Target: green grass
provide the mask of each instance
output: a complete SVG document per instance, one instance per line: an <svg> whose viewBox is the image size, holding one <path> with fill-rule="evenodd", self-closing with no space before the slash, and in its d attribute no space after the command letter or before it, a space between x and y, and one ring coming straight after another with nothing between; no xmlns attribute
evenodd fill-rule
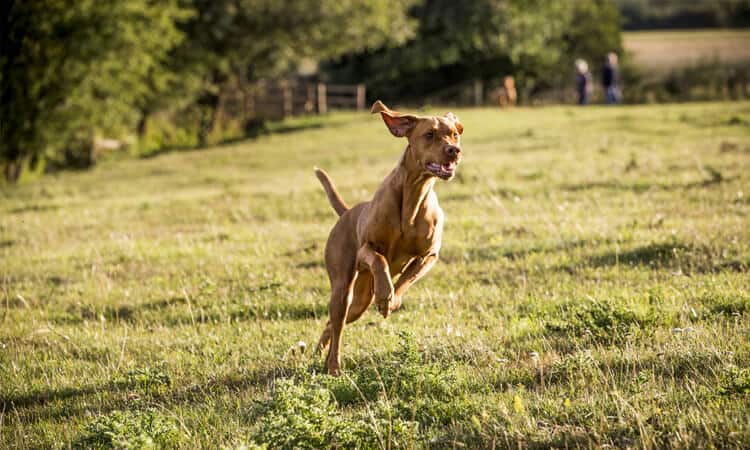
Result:
<svg viewBox="0 0 750 450"><path fill-rule="evenodd" d="M211 149L107 161L88 172L61 173L0 191L0 448L135 447L217 448L268 444L272 447L457 448L640 447L750 447L750 102L687 105L456 111L463 121L465 158L456 180L436 187L447 218L441 261L406 294L404 308L385 321L374 310L344 330L344 376L336 380L321 374L322 358L289 351L303 340L311 350L326 322L328 285L322 261L324 243L335 216L311 170L315 164L328 170L349 203L368 198L399 157L405 142L392 138L378 118L364 113L292 120L277 126L275 134Z"/></svg>
<svg viewBox="0 0 750 450"><path fill-rule="evenodd" d="M724 63L745 63L750 61L750 30L681 30L679 31L632 31L623 33L624 46L627 51L631 53L636 63L646 70L660 72L692 65L699 62L709 61L717 58Z"/></svg>

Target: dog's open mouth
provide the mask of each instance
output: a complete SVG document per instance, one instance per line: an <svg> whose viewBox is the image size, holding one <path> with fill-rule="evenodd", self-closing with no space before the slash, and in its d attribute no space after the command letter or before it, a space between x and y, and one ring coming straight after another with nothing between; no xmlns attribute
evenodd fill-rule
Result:
<svg viewBox="0 0 750 450"><path fill-rule="evenodd" d="M451 178L454 174L457 166L457 162L453 161L442 165L437 163L432 162L426 164L426 168L435 175L442 179L447 179Z"/></svg>

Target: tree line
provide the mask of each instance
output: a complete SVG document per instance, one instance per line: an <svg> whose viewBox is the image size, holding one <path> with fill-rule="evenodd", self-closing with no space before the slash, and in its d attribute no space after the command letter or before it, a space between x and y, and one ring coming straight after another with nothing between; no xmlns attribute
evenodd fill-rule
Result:
<svg viewBox="0 0 750 450"><path fill-rule="evenodd" d="M301 57L324 59L355 51L396 44L412 36L413 26L407 13L414 1L370 0L5 0L0 7L0 161L7 181L17 180L24 166L89 166L94 135L118 136L143 130L150 114L160 110L190 106L197 109L204 134L214 115L220 86L233 78L254 79L291 72Z"/></svg>
<svg viewBox="0 0 750 450"><path fill-rule="evenodd" d="M162 111L189 109L193 112L197 145L203 144L214 123L221 86L233 82L291 75L303 59L319 61L323 79L365 82L370 92L388 99L413 99L446 85L473 79L489 79L510 72L517 77L521 94L567 81L571 61L581 56L598 62L607 51L621 51L620 16L614 3L604 0L478 0L463 2L446 0L5 0L0 7L0 160L6 180L16 181L24 168L86 167L93 163L92 148L95 137L143 136L150 116Z"/></svg>
<svg viewBox="0 0 750 450"><path fill-rule="evenodd" d="M750 0L614 0L623 17L623 29L628 30L665 29L686 29L728 27L750 27Z"/></svg>

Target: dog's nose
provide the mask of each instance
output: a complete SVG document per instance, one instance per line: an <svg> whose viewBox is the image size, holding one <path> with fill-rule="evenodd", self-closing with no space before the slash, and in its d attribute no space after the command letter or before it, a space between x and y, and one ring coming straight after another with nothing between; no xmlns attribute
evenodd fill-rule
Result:
<svg viewBox="0 0 750 450"><path fill-rule="evenodd" d="M456 146L450 145L451 146L447 146L445 150L449 157L457 157L460 153L461 152L460 148Z"/></svg>

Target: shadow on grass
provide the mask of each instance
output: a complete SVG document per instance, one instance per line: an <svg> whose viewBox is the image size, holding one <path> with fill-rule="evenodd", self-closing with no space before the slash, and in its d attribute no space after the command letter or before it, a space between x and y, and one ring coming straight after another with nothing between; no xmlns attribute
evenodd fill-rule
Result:
<svg viewBox="0 0 750 450"><path fill-rule="evenodd" d="M652 243L621 252L611 251L592 256L579 263L579 266L599 268L621 265L635 267L647 267L655 269L669 268L682 271L686 273L713 273L725 271L744 272L750 268L749 261L744 261L739 259L721 260L719 255L715 255L707 248L676 242L662 242L660 243ZM569 270L574 268L562 265L559 270Z"/></svg>
<svg viewBox="0 0 750 450"><path fill-rule="evenodd" d="M232 304L227 308L220 304L205 305L199 304L188 305L184 298L171 298L135 306L129 304L113 306L106 306L102 309L96 309L89 305L79 306L50 318L51 323L62 325L75 325L88 321L97 321L103 319L109 322L149 325L156 324L167 326L180 326L190 324L204 324L233 322L282 320L291 321L317 319L328 314L328 305L324 302L312 304L306 303L271 303L259 305ZM160 311L156 316L147 313Z"/></svg>
<svg viewBox="0 0 750 450"><path fill-rule="evenodd" d="M76 417L82 417L93 412L103 414L116 410L145 408L156 403L167 406L182 404L190 404L205 401L207 397L241 391L251 388L271 385L276 378L289 376L297 370L292 365L260 369L244 374L232 374L176 389L168 390L145 394L136 386L123 382L112 382L74 387L64 387L57 389L40 390L22 394L13 394L0 397L0 403L6 413L6 424L21 423L29 424L47 420L69 419Z"/></svg>
<svg viewBox="0 0 750 450"><path fill-rule="evenodd" d="M296 268L305 269L321 268L325 268L325 262L321 260L312 260L310 261L302 262L295 265Z"/></svg>
<svg viewBox="0 0 750 450"><path fill-rule="evenodd" d="M495 245L473 247L460 253L446 250L441 257L444 264L454 264L467 261L482 263L506 260L506 270L529 268L526 259L535 255L559 255L564 262L542 267L538 270L561 272L579 276L581 269L618 267L644 267L656 270L661 269L679 270L686 273L750 272L750 257L725 258L718 249L688 243L671 241L650 243L623 250L611 250L593 254L585 251L586 248L596 248L603 245L611 245L614 240L606 239L582 239L567 241L529 243L525 245ZM493 279L479 277L477 281L494 284Z"/></svg>
<svg viewBox="0 0 750 450"><path fill-rule="evenodd" d="M617 180L596 181L568 184L564 184L560 186L560 190L571 192L578 192L590 190L613 190L626 192L641 193L653 190L660 191L670 191L687 190L697 188L703 188L735 180L739 176L729 177L725 177L719 172L711 169L709 172L710 177L706 179L684 183L675 183L651 182L647 181L625 182Z"/></svg>
<svg viewBox="0 0 750 450"><path fill-rule="evenodd" d="M178 387L168 386L149 392L144 392L140 385L118 380L81 386L68 386L55 389L44 389L26 393L0 396L0 402L10 414L6 414L6 423L11 424L20 422L27 424L48 420L58 420L79 417L92 413L105 414L114 410L136 410L156 404L168 407L175 405L200 403L212 398L258 388L270 389L278 378L305 377L312 373L323 373L323 357L318 355L306 355L296 359L272 363L270 366L247 371L241 371L208 378L198 383ZM347 370L353 374L359 370L366 370L373 365L393 364L395 353L389 351L347 360Z"/></svg>
<svg viewBox="0 0 750 450"><path fill-rule="evenodd" d="M534 254L544 254L562 252L592 246L597 246L611 243L611 239L601 239L597 240L585 239L578 239L576 240L549 242L540 242L523 245L510 246L504 245L479 246L468 249L465 253L466 259L483 262L494 261L504 258L515 261L523 259ZM452 254L449 252L442 253L442 261L448 263L454 263L460 260L459 255ZM517 235L523 235L524 231L511 231Z"/></svg>
<svg viewBox="0 0 750 450"><path fill-rule="evenodd" d="M15 208L8 211L9 214L15 214L29 212L37 212L52 211L60 209L60 206L56 205L50 205L33 204Z"/></svg>
<svg viewBox="0 0 750 450"><path fill-rule="evenodd" d="M618 264L636 266L647 266L651 267L668 265L677 259L678 253L690 250L689 246L679 243L654 243L646 245L634 248L634 249L621 252L608 252L589 258L584 265L599 267L613 266Z"/></svg>

